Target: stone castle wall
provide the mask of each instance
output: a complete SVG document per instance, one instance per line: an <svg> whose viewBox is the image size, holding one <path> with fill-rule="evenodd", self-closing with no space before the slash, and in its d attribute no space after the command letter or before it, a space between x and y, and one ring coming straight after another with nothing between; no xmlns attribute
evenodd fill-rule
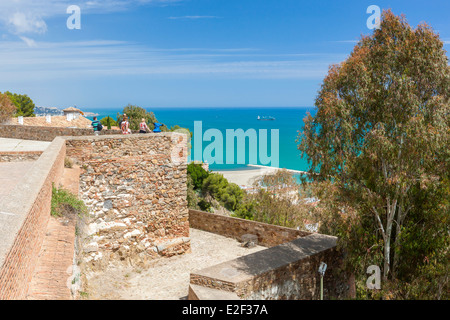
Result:
<svg viewBox="0 0 450 320"><path fill-rule="evenodd" d="M6 138L43 141L47 141L52 142L56 137L67 136L90 136L94 134L93 129L89 128L76 128L56 127L34 126L15 125L5 124L0 124L0 137ZM121 132L117 130L102 130L100 135L108 135L117 134Z"/></svg>
<svg viewBox="0 0 450 320"><path fill-rule="evenodd" d="M133 264L140 264L159 256L169 256L183 253L190 250L189 229L189 221L186 196L187 192L187 163L175 163L172 158L174 153L186 157L186 146L183 142L183 135L175 133L158 133L160 134L103 136L95 137L77 137L67 138L67 155L81 167L80 184L80 197L89 206L92 217L86 232L90 235L86 250L90 255L89 261L100 264L112 260L121 260Z"/></svg>
<svg viewBox="0 0 450 320"><path fill-rule="evenodd" d="M246 234L252 234L258 236L258 244L267 247L271 247L291 241L297 238L306 236L312 234L308 232L285 227L231 217L196 210L190 209L189 212L190 227L214 233L239 240L240 241L242 236Z"/></svg>

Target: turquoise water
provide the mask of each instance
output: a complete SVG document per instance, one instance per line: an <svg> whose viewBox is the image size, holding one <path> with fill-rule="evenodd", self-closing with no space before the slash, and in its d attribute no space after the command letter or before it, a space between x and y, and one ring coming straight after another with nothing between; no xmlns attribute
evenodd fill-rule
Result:
<svg viewBox="0 0 450 320"><path fill-rule="evenodd" d="M303 120L307 112L314 114L314 107L290 108L283 108L276 107L272 108L152 108L147 111L153 111L158 121L169 127L176 125L187 128L198 138L193 138L192 142L191 160L204 160L208 158L215 160L222 160L224 164L209 162L211 170L242 169L248 164L266 165L273 166L278 158L278 167L303 171L308 171L308 165L305 159L301 159L301 155L297 148L297 136L303 125ZM263 136L267 136L267 153L257 147L256 161L251 161L249 139L246 139L245 150L240 149L235 141L234 148L230 148L234 153L234 158L231 164L226 163L227 149L226 129L232 130L241 129L248 132L255 130L258 143ZM271 154L271 146L272 130L278 130L279 138L279 148L278 157ZM100 114L98 118L100 119L108 115L115 119L117 114L120 110L84 110ZM222 156L220 156L221 151L216 148L211 152L218 136L220 131L223 141ZM257 121L258 116L269 116L274 117L275 121ZM217 129L212 139L208 140L205 133L210 129ZM241 151L245 152L244 163L238 163L237 155ZM195 141L199 141L199 134L202 139L202 148L195 149ZM201 121L202 130L195 130L194 121ZM272 162L264 162L262 155L267 155ZM258 131L261 129L266 129L268 134Z"/></svg>

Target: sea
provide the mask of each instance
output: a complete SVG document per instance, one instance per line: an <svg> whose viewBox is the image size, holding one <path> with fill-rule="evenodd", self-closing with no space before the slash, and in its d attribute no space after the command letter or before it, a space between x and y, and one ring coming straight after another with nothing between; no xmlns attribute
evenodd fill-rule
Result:
<svg viewBox="0 0 450 320"><path fill-rule="evenodd" d="M313 116L316 112L314 107L299 107L229 108L183 108L146 108L148 112L153 112L159 122L164 124L169 128L176 125L190 130L193 134L191 145L190 160L204 161L208 162L210 169L215 171L232 170L247 170L252 169L251 165L272 166L294 170L305 171L309 169L306 158L301 158L301 153L298 149L298 135L303 126L303 120L309 111ZM117 114L121 113L122 109L98 109L96 110L82 110L98 114L98 119L109 116L117 120ZM227 130L229 132L251 134L252 139L247 137L244 144L236 139L234 143L227 139ZM258 117L264 119L271 118L274 120L258 120Z"/></svg>

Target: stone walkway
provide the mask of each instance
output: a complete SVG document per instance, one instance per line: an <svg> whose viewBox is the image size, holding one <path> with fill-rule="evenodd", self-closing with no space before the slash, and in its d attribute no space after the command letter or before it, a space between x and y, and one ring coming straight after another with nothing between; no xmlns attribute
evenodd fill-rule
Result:
<svg viewBox="0 0 450 320"><path fill-rule="evenodd" d="M8 196L26 175L29 170L32 166L34 162L31 161L27 162L0 162L0 196Z"/></svg>
<svg viewBox="0 0 450 320"><path fill-rule="evenodd" d="M51 142L38 141L30 140L14 139L4 138L0 138L0 152L15 152L38 151L43 151L49 146Z"/></svg>
<svg viewBox="0 0 450 320"><path fill-rule="evenodd" d="M265 247L257 246L253 248L245 248L236 240L200 230L190 228L191 252L183 255L158 259L145 269L114 265L110 265L108 269L101 272L91 272L86 274L88 299L95 300L176 300L187 298L191 272L221 263L245 255L265 249Z"/></svg>
<svg viewBox="0 0 450 320"><path fill-rule="evenodd" d="M68 300L72 299L70 290L73 260L74 256L75 229L76 223L75 217L62 217L60 218L50 217L45 238L44 239L38 259L37 265L33 275L28 294L28 300ZM65 168L62 183L63 187L75 194L78 194L79 168L69 169Z"/></svg>
<svg viewBox="0 0 450 320"><path fill-rule="evenodd" d="M0 162L0 196L7 196L27 173L33 164L33 161L21 161L19 162ZM42 152L49 146L50 142L35 141L16 139L0 138L0 154L5 153L12 153L14 154L24 152Z"/></svg>

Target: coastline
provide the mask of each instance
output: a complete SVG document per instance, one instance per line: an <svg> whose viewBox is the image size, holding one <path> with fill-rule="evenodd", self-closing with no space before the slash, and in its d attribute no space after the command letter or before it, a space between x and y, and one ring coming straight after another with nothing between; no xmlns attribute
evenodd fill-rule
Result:
<svg viewBox="0 0 450 320"><path fill-rule="evenodd" d="M214 173L218 173L221 174L230 182L234 183L238 185L242 188L252 188L254 181L258 178L264 175L268 174L272 174L278 171L283 169L295 174L307 174L307 172L289 169L274 167L258 165L254 165L248 164L246 168L239 169L223 170L210 170Z"/></svg>

